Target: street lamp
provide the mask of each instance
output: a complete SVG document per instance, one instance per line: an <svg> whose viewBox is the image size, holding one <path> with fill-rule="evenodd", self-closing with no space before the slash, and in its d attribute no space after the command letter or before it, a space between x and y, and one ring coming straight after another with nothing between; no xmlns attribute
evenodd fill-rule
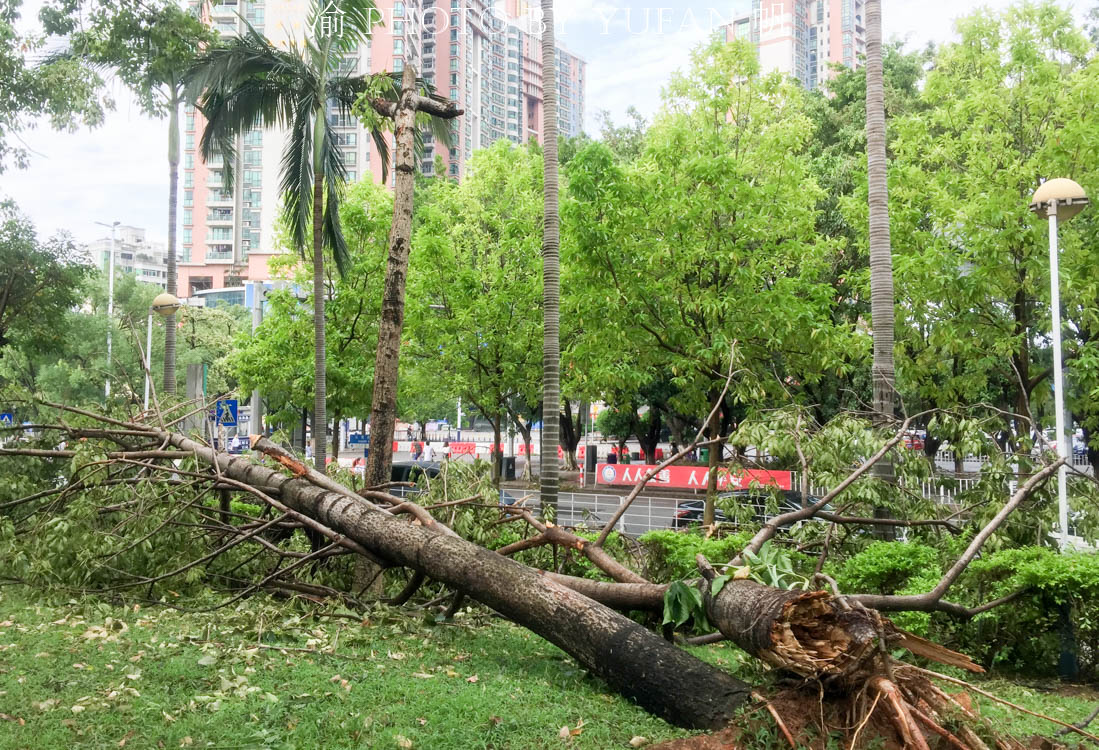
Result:
<svg viewBox="0 0 1099 750"><path fill-rule="evenodd" d="M120 221L114 221L111 225L99 221L94 223L111 229L111 241L109 255L108 272L109 276L108 285L107 337L107 360L105 386L105 399L110 399L110 379L112 355L113 295L116 246L115 247L116 228L120 225Z"/></svg>
<svg viewBox="0 0 1099 750"><path fill-rule="evenodd" d="M149 406L151 374L151 351L153 312L166 318L172 315L182 307L180 300L168 292L164 292L157 296L152 302L148 316L147 333L147 345L145 351L145 377L144 410L147 411Z"/></svg>
<svg viewBox="0 0 1099 750"><path fill-rule="evenodd" d="M1056 445L1059 458L1066 462L1070 454L1065 435L1063 367L1062 352L1062 329L1059 290L1058 220L1067 221L1084 209L1089 202L1082 187L1071 179L1057 178L1044 182L1034 194L1029 208L1040 217L1047 218L1049 223L1052 329L1054 353L1053 367L1055 403ZM1061 550L1066 547L1068 540L1068 508L1066 482L1067 466L1063 462L1058 471L1058 502Z"/></svg>

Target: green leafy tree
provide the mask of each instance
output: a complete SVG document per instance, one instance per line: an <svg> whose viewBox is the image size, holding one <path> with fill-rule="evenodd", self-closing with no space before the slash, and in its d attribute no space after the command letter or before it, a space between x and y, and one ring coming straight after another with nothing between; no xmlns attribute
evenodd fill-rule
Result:
<svg viewBox="0 0 1099 750"><path fill-rule="evenodd" d="M62 323L67 311L79 302L81 289L92 270L89 260L66 235L60 235L44 242L39 240L32 222L11 202L2 202L0 206L0 358L11 343L29 344L41 349L55 348L61 343Z"/></svg>
<svg viewBox="0 0 1099 750"><path fill-rule="evenodd" d="M711 423L709 436L715 439L742 404L757 404L769 396L784 399L825 372L848 367L849 351L863 345L848 326L833 323L834 292L827 282L836 246L816 233L816 207L821 195L811 176L806 145L812 127L803 113L803 92L777 75L760 76L751 45L712 43L693 52L690 73L674 75L665 94L665 106L648 132L642 157L623 166L606 147L596 143L575 157L568 172L571 199L566 206L570 256L568 286L579 297L581 338L589 337L589 357L577 363L577 370L606 368L609 380L623 359L617 351L637 352L633 371L669 372L678 391L675 401L679 412L704 416L718 406L724 421ZM722 391L731 367L735 374L722 405ZM711 468L716 468L717 450L711 452Z"/></svg>
<svg viewBox="0 0 1099 750"><path fill-rule="evenodd" d="M924 111L897 120L892 183L900 316L902 381L925 400L941 406L987 399L1011 414L1040 416L1049 394L1049 281L1047 228L1027 211L1031 196L1042 177L1076 176L1093 195L1098 187L1091 166L1099 156L1094 134L1099 126L1099 70L1089 59L1093 49L1067 12L1051 3L1019 5L999 14L983 11L958 22L961 41L941 48L923 90ZM1090 336L1094 285L1093 217L1063 227L1064 261L1061 269L1071 330ZM1084 382L1097 360L1070 343L1068 362L1078 382ZM1023 416L1010 421L1016 442L1025 439L1031 428Z"/></svg>
<svg viewBox="0 0 1099 750"><path fill-rule="evenodd" d="M48 120L51 126L60 130L71 130L81 124L95 126L101 124L104 114L104 101L99 98L103 79L74 56L50 51L57 41L49 24L45 33L25 35L16 31L23 0L0 0L0 98L0 174L11 165L24 169L28 165L29 150L12 141L18 141L20 133L33 128L40 120Z"/></svg>
<svg viewBox="0 0 1099 750"><path fill-rule="evenodd" d="M112 68L135 94L142 109L153 117L167 117L169 181L167 263L167 293L177 294L176 244L180 142L179 110L184 98L184 74L195 59L201 48L214 42L215 37L193 12L183 10L174 0L164 0L160 4L133 6L100 5L93 10L88 30L75 34L72 47L95 63ZM166 318L163 390L173 395L176 390L176 317L174 313Z"/></svg>
<svg viewBox="0 0 1099 750"><path fill-rule="evenodd" d="M538 314L541 294L538 264L540 246L538 229L542 218L542 151L535 146L520 148L502 140L473 156L469 175L460 184L446 183L436 190L433 201L423 205L415 238L410 281L410 344L416 367L432 373L436 383L446 382L493 424L494 444L500 444L508 415L517 418L513 397L529 405L538 404L542 330Z"/></svg>

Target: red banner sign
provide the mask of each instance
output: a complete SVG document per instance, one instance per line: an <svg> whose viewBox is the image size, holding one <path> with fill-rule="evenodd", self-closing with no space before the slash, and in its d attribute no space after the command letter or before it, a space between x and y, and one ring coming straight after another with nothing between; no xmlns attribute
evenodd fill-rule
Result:
<svg viewBox="0 0 1099 750"><path fill-rule="evenodd" d="M469 455L474 456L476 455L477 444L473 442L449 442L448 451L451 456Z"/></svg>
<svg viewBox="0 0 1099 750"><path fill-rule="evenodd" d="M791 471L735 470L718 467L717 486L720 491L746 489L753 483L764 485L774 485L783 490L792 489ZM706 490L709 479L709 469L704 467L670 466L657 473L646 486L657 487L695 489ZM636 485L656 465L632 464L613 464L599 463L596 469L596 484L613 485Z"/></svg>

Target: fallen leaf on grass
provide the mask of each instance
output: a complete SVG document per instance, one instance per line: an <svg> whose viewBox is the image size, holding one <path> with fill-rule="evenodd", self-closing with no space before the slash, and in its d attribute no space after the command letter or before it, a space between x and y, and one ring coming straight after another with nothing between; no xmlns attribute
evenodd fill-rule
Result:
<svg viewBox="0 0 1099 750"><path fill-rule="evenodd" d="M5 713L0 713L0 719L17 723L21 726L25 726L25 720Z"/></svg>
<svg viewBox="0 0 1099 750"><path fill-rule="evenodd" d="M635 736L629 740L629 745L634 748L639 748L645 745L649 744L649 740L642 736Z"/></svg>
<svg viewBox="0 0 1099 750"><path fill-rule="evenodd" d="M211 666L217 663L217 656L211 653L208 653L199 659L197 663L201 666Z"/></svg>
<svg viewBox="0 0 1099 750"><path fill-rule="evenodd" d="M116 745L121 748L125 746L128 741L135 733L134 731L129 731Z"/></svg>
<svg viewBox="0 0 1099 750"><path fill-rule="evenodd" d="M60 699L51 699L39 702L32 702L32 706L38 711L43 712L51 710L58 705Z"/></svg>
<svg viewBox="0 0 1099 750"><path fill-rule="evenodd" d="M397 735L395 738L397 746L403 749L407 750L413 747L412 741L402 735Z"/></svg>
<svg viewBox="0 0 1099 750"><path fill-rule="evenodd" d="M469 683L476 683L480 680L479 679L478 675L475 674L465 680Z"/></svg>
<svg viewBox="0 0 1099 750"><path fill-rule="evenodd" d="M193 744L193 740L190 736L186 736L181 739L180 743L180 747L190 746Z"/></svg>
<svg viewBox="0 0 1099 750"><path fill-rule="evenodd" d="M434 675L421 672L416 672L410 675L417 678L426 679L433 679Z"/></svg>

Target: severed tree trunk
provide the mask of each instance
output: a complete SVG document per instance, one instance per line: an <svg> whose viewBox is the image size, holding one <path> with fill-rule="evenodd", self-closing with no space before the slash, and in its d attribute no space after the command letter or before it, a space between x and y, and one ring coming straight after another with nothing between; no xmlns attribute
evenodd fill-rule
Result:
<svg viewBox="0 0 1099 750"><path fill-rule="evenodd" d="M393 220L389 237L389 250L379 332L371 413L371 447L366 473L366 486L378 486L388 481L392 462L392 442L396 417L396 403L401 333L403 329L405 288L407 277L414 195L415 144L416 110L412 100L415 95L415 69L407 63L402 75L402 91L394 115L394 157L395 183Z"/></svg>
<svg viewBox="0 0 1099 750"><path fill-rule="evenodd" d="M400 347L404 318L404 304L409 258L414 195L416 114L421 111L442 119L454 119L463 113L453 102L420 96L417 91L415 67L407 62L402 74L400 96L396 103L376 99L371 104L380 115L392 119L394 126L394 160L395 180L393 219L388 243L389 247L376 357L371 414L371 448L366 471L366 486L379 486L389 481L392 461L392 445L395 424Z"/></svg>
<svg viewBox="0 0 1099 750"><path fill-rule="evenodd" d="M182 435L158 431L159 437L171 445L217 467L223 476L256 487L277 488L280 502L343 535L393 566L405 566L461 591L561 648L618 692L671 723L686 728L717 729L729 723L738 707L750 698L750 686L678 648L632 620L555 581L546 574L450 534L442 533L437 524L409 523L361 499L327 479L321 478L327 487L316 486L307 478L308 468L290 459L280 459L295 475L291 477L245 458L218 453ZM261 436L253 436L253 449L263 451L270 445L274 454L279 449Z"/></svg>

